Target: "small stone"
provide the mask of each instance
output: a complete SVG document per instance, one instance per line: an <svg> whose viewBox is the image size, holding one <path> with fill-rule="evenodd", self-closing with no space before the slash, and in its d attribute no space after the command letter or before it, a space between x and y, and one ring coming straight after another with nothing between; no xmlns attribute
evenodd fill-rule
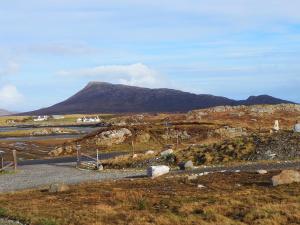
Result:
<svg viewBox="0 0 300 225"><path fill-rule="evenodd" d="M273 186L275 186L285 184L290 184L296 182L300 182L300 173L298 171L292 170L283 170L280 174L272 177L272 182Z"/></svg>
<svg viewBox="0 0 300 225"><path fill-rule="evenodd" d="M207 188L203 185L199 184L196 186L200 189Z"/></svg>
<svg viewBox="0 0 300 225"><path fill-rule="evenodd" d="M241 171L239 170L235 170L235 173L239 173Z"/></svg>
<svg viewBox="0 0 300 225"><path fill-rule="evenodd" d="M53 183L55 184L51 184L49 188L49 192L52 193L56 193L68 191L70 189L68 185L61 183Z"/></svg>
<svg viewBox="0 0 300 225"><path fill-rule="evenodd" d="M99 165L98 167L98 171L103 171L104 169L103 165Z"/></svg>
<svg viewBox="0 0 300 225"><path fill-rule="evenodd" d="M197 177L197 174L193 174L188 176L188 180L193 180L197 179L198 175Z"/></svg>
<svg viewBox="0 0 300 225"><path fill-rule="evenodd" d="M137 154L133 154L132 158L134 159L138 157L138 155Z"/></svg>
<svg viewBox="0 0 300 225"><path fill-rule="evenodd" d="M257 173L260 174L266 174L269 173L265 170L257 170Z"/></svg>

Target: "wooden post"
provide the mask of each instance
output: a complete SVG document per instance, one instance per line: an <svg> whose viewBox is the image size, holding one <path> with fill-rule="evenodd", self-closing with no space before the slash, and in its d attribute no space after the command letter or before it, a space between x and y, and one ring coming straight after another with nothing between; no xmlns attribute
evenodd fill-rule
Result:
<svg viewBox="0 0 300 225"><path fill-rule="evenodd" d="M97 153L96 160L97 158L96 165L98 171L99 168L99 152L97 148Z"/></svg>
<svg viewBox="0 0 300 225"><path fill-rule="evenodd" d="M16 172L17 168L17 151L15 150L13 150L13 155L14 165L14 169Z"/></svg>
<svg viewBox="0 0 300 225"><path fill-rule="evenodd" d="M81 147L79 144L77 147L77 167L80 167L81 163Z"/></svg>
<svg viewBox="0 0 300 225"><path fill-rule="evenodd" d="M132 142L132 148L133 156L135 151L134 141L133 139Z"/></svg>
<svg viewBox="0 0 300 225"><path fill-rule="evenodd" d="M1 168L0 169L3 169L4 165L4 160L2 155L0 155L1 157Z"/></svg>

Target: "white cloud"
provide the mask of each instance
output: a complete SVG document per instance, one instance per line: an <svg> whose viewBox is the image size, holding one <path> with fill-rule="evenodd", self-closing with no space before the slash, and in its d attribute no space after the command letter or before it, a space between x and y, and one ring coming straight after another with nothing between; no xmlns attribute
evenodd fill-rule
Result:
<svg viewBox="0 0 300 225"><path fill-rule="evenodd" d="M21 103L23 99L23 96L17 89L14 85L5 85L0 88L0 107L5 109L13 107L14 109L16 105L16 104Z"/></svg>
<svg viewBox="0 0 300 225"><path fill-rule="evenodd" d="M157 87L162 85L164 80L163 76L156 71L141 63L135 63L137 64L123 65L113 65L99 66L91 68L88 68L70 71L64 70L58 72L59 75L68 76L94 77L100 78L103 82L104 81L116 82L128 85L132 85L150 87Z"/></svg>

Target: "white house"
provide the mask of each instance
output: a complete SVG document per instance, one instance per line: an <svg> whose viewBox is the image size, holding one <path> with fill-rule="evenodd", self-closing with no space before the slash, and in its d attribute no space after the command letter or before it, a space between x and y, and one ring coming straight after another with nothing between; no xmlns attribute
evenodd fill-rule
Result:
<svg viewBox="0 0 300 225"><path fill-rule="evenodd" d="M50 116L37 116L39 117L35 117L33 120L34 122L47 121L49 117Z"/></svg>
<svg viewBox="0 0 300 225"><path fill-rule="evenodd" d="M79 123L97 123L101 122L101 120L98 116L96 117L87 117L79 118L76 120L78 124Z"/></svg>

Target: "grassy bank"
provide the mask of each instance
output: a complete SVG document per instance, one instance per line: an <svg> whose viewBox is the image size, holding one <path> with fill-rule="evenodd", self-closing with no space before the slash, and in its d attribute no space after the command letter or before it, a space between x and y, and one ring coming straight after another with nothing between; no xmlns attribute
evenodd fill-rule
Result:
<svg viewBox="0 0 300 225"><path fill-rule="evenodd" d="M127 180L112 182L85 184L77 186L72 186L70 191L63 193L56 194L40 191L23 192L14 194L0 194L0 203L3 215L33 224L58 224L129 224L133 225L148 224L163 224L168 225L191 224L262 224L266 225L277 224L300 224L300 191L299 184L295 184L273 187L270 182L271 178L276 172L264 175L260 175L252 173L228 174L212 174L207 176L199 177L195 180L189 180L184 177L167 177L154 180L147 179ZM203 189L197 188L198 184L205 185Z"/></svg>

